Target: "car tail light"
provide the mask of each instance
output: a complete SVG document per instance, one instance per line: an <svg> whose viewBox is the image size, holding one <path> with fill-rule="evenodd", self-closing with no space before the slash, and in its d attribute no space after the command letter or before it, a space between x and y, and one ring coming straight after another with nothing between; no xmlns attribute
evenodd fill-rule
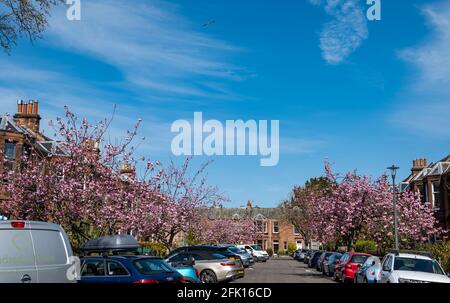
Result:
<svg viewBox="0 0 450 303"><path fill-rule="evenodd" d="M156 284L160 282L157 280L151 280L141 279L143 280L139 280L132 283L137 284Z"/></svg>
<svg viewBox="0 0 450 303"><path fill-rule="evenodd" d="M14 221L16 222L11 222L11 227L14 228L21 229L25 228L26 223L22 221Z"/></svg>
<svg viewBox="0 0 450 303"><path fill-rule="evenodd" d="M179 280L180 283L185 283L185 278L182 276Z"/></svg>
<svg viewBox="0 0 450 303"><path fill-rule="evenodd" d="M197 269L193 269L195 270L195 273L198 279L199 278L200 280L200 275L198 270Z"/></svg>
<svg viewBox="0 0 450 303"><path fill-rule="evenodd" d="M234 266L237 264L234 262L224 262L220 263L222 266Z"/></svg>

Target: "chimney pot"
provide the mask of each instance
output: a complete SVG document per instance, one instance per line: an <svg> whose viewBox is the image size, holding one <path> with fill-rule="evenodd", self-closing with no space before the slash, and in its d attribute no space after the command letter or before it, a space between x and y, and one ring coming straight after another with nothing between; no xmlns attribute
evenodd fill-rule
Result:
<svg viewBox="0 0 450 303"><path fill-rule="evenodd" d="M38 114L38 100L35 100L34 103L34 107L33 112L34 114Z"/></svg>
<svg viewBox="0 0 450 303"><path fill-rule="evenodd" d="M32 114L33 105L33 101L29 100L31 101L28 102L27 111L28 114Z"/></svg>

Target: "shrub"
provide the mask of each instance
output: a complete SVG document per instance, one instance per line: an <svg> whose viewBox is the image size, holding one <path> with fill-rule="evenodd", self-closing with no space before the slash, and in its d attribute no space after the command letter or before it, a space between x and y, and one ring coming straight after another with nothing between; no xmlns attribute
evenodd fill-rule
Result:
<svg viewBox="0 0 450 303"><path fill-rule="evenodd" d="M445 271L446 273L450 272L450 242L448 241L444 241L439 243L431 244L424 244L419 246L418 249L424 251L426 251L432 253L433 257L439 262Z"/></svg>
<svg viewBox="0 0 450 303"><path fill-rule="evenodd" d="M289 243L288 246L288 250L289 254L290 254L296 251L297 249L297 245L294 243Z"/></svg>
<svg viewBox="0 0 450 303"><path fill-rule="evenodd" d="M355 250L356 252L369 253L374 252L377 250L377 246L376 242L369 240L360 240L355 243Z"/></svg>
<svg viewBox="0 0 450 303"><path fill-rule="evenodd" d="M273 255L273 249L272 248L268 248L267 251L268 254L271 258Z"/></svg>
<svg viewBox="0 0 450 303"><path fill-rule="evenodd" d="M141 253L161 257L165 257L167 253L167 249L162 244L154 242L139 242L140 250Z"/></svg>

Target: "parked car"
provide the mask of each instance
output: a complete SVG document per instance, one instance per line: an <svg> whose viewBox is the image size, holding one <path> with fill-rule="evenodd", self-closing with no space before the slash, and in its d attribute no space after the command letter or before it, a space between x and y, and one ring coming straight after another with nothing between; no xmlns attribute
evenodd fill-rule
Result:
<svg viewBox="0 0 450 303"><path fill-rule="evenodd" d="M60 226L51 223L22 221L0 221L0 283L65 283L76 282L76 275L72 276L68 275L68 271L74 264L72 248L65 232Z"/></svg>
<svg viewBox="0 0 450 303"><path fill-rule="evenodd" d="M191 246L186 246L178 248L172 251L166 258L169 258L174 255L180 252L202 251L214 252L224 256L228 259L232 261L237 261L243 264L244 263L240 255L230 251L228 247L224 247L216 245L193 245Z"/></svg>
<svg viewBox="0 0 450 303"><path fill-rule="evenodd" d="M306 264L309 264L309 261L312 256L316 251L317 253L317 250L309 250L305 255L303 262Z"/></svg>
<svg viewBox="0 0 450 303"><path fill-rule="evenodd" d="M200 250L196 251L192 250L193 251L182 251L166 259L167 262L172 263L181 262L193 259L195 261L194 268L198 271L200 279L202 283L210 283L225 282L234 280L245 277L244 267L240 261L233 261L216 252L204 250Z"/></svg>
<svg viewBox="0 0 450 303"><path fill-rule="evenodd" d="M177 270L163 260L162 258L150 256L137 255L138 243L132 236L124 235L111 236L101 237L87 242L81 246L83 253L81 257L81 278L80 283L98 284L99 283L137 283L141 284L152 283L185 283L185 278Z"/></svg>
<svg viewBox="0 0 450 303"><path fill-rule="evenodd" d="M359 267L366 262L367 258L372 255L361 253L349 252L345 253L335 266L334 280L338 281L349 282L353 282L355 273L359 268Z"/></svg>
<svg viewBox="0 0 450 303"><path fill-rule="evenodd" d="M328 276L330 277L334 276L335 268L336 265L339 260L341 259L342 255L341 253L334 253L327 258L329 259L325 259L323 263L323 274Z"/></svg>
<svg viewBox="0 0 450 303"><path fill-rule="evenodd" d="M438 262L432 258L431 254L420 252L411 252L407 253L391 252L383 258L381 278L382 283L450 283L450 278L446 274Z"/></svg>
<svg viewBox="0 0 450 303"><path fill-rule="evenodd" d="M218 245L219 247L223 247L227 249L232 253L233 253L239 256L240 257L244 267L247 268L253 265L254 265L255 262L253 256L250 254L244 249L239 248L235 245L229 244L221 244L223 245Z"/></svg>
<svg viewBox="0 0 450 303"><path fill-rule="evenodd" d="M307 253L308 253L309 249L303 249L299 251L298 258L297 260L299 261L303 261L304 260Z"/></svg>
<svg viewBox="0 0 450 303"><path fill-rule="evenodd" d="M324 271L323 270L323 262L329 258L333 253L334 252L323 252L320 256L317 262L316 266L316 270L320 272Z"/></svg>
<svg viewBox="0 0 450 303"><path fill-rule="evenodd" d="M375 256L370 256L372 257L367 258L366 262L359 268L355 274L354 279L354 283L380 283L381 281L381 262L379 258Z"/></svg>
<svg viewBox="0 0 450 303"><path fill-rule="evenodd" d="M320 257L323 252L321 251L316 251L310 258L308 262L308 267L313 268L315 268Z"/></svg>
<svg viewBox="0 0 450 303"><path fill-rule="evenodd" d="M256 262L266 262L269 258L269 254L258 245L254 244L250 244L252 245L238 245L239 248L243 248L253 256Z"/></svg>

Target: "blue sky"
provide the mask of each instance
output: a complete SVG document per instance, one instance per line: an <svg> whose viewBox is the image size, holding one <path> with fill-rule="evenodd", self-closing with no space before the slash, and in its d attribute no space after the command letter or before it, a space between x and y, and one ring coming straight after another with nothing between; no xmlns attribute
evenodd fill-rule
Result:
<svg viewBox="0 0 450 303"><path fill-rule="evenodd" d="M82 116L99 119L110 114L114 103L119 107L111 133L118 136L133 126L138 117L143 119L141 134L148 139L139 152L163 162L179 160L170 153L170 142L174 135L170 133L170 124L177 119L192 119L194 111L202 111L205 119L227 120L250 119L280 120L280 163L274 167L259 167L259 157L216 157L209 169L209 182L219 186L230 198L229 206L242 206L249 198L260 206L275 206L288 195L292 186L304 183L308 178L323 175L324 160L328 159L339 172L357 169L360 173L377 176L385 172L385 167L394 163L401 167L400 176L407 177L413 158L424 157L435 162L449 153L450 118L450 1L402 1L382 0L382 21L370 22L365 18L366 0L326 0L246 1L158 1L82 0L82 20L77 22L67 21L64 7L55 10L42 40L31 44L24 38L10 56L0 53L0 112L14 112L16 99L40 99L44 121L61 114L66 104ZM215 24L205 28L201 25L212 18ZM197 163L207 159L198 157Z"/></svg>

